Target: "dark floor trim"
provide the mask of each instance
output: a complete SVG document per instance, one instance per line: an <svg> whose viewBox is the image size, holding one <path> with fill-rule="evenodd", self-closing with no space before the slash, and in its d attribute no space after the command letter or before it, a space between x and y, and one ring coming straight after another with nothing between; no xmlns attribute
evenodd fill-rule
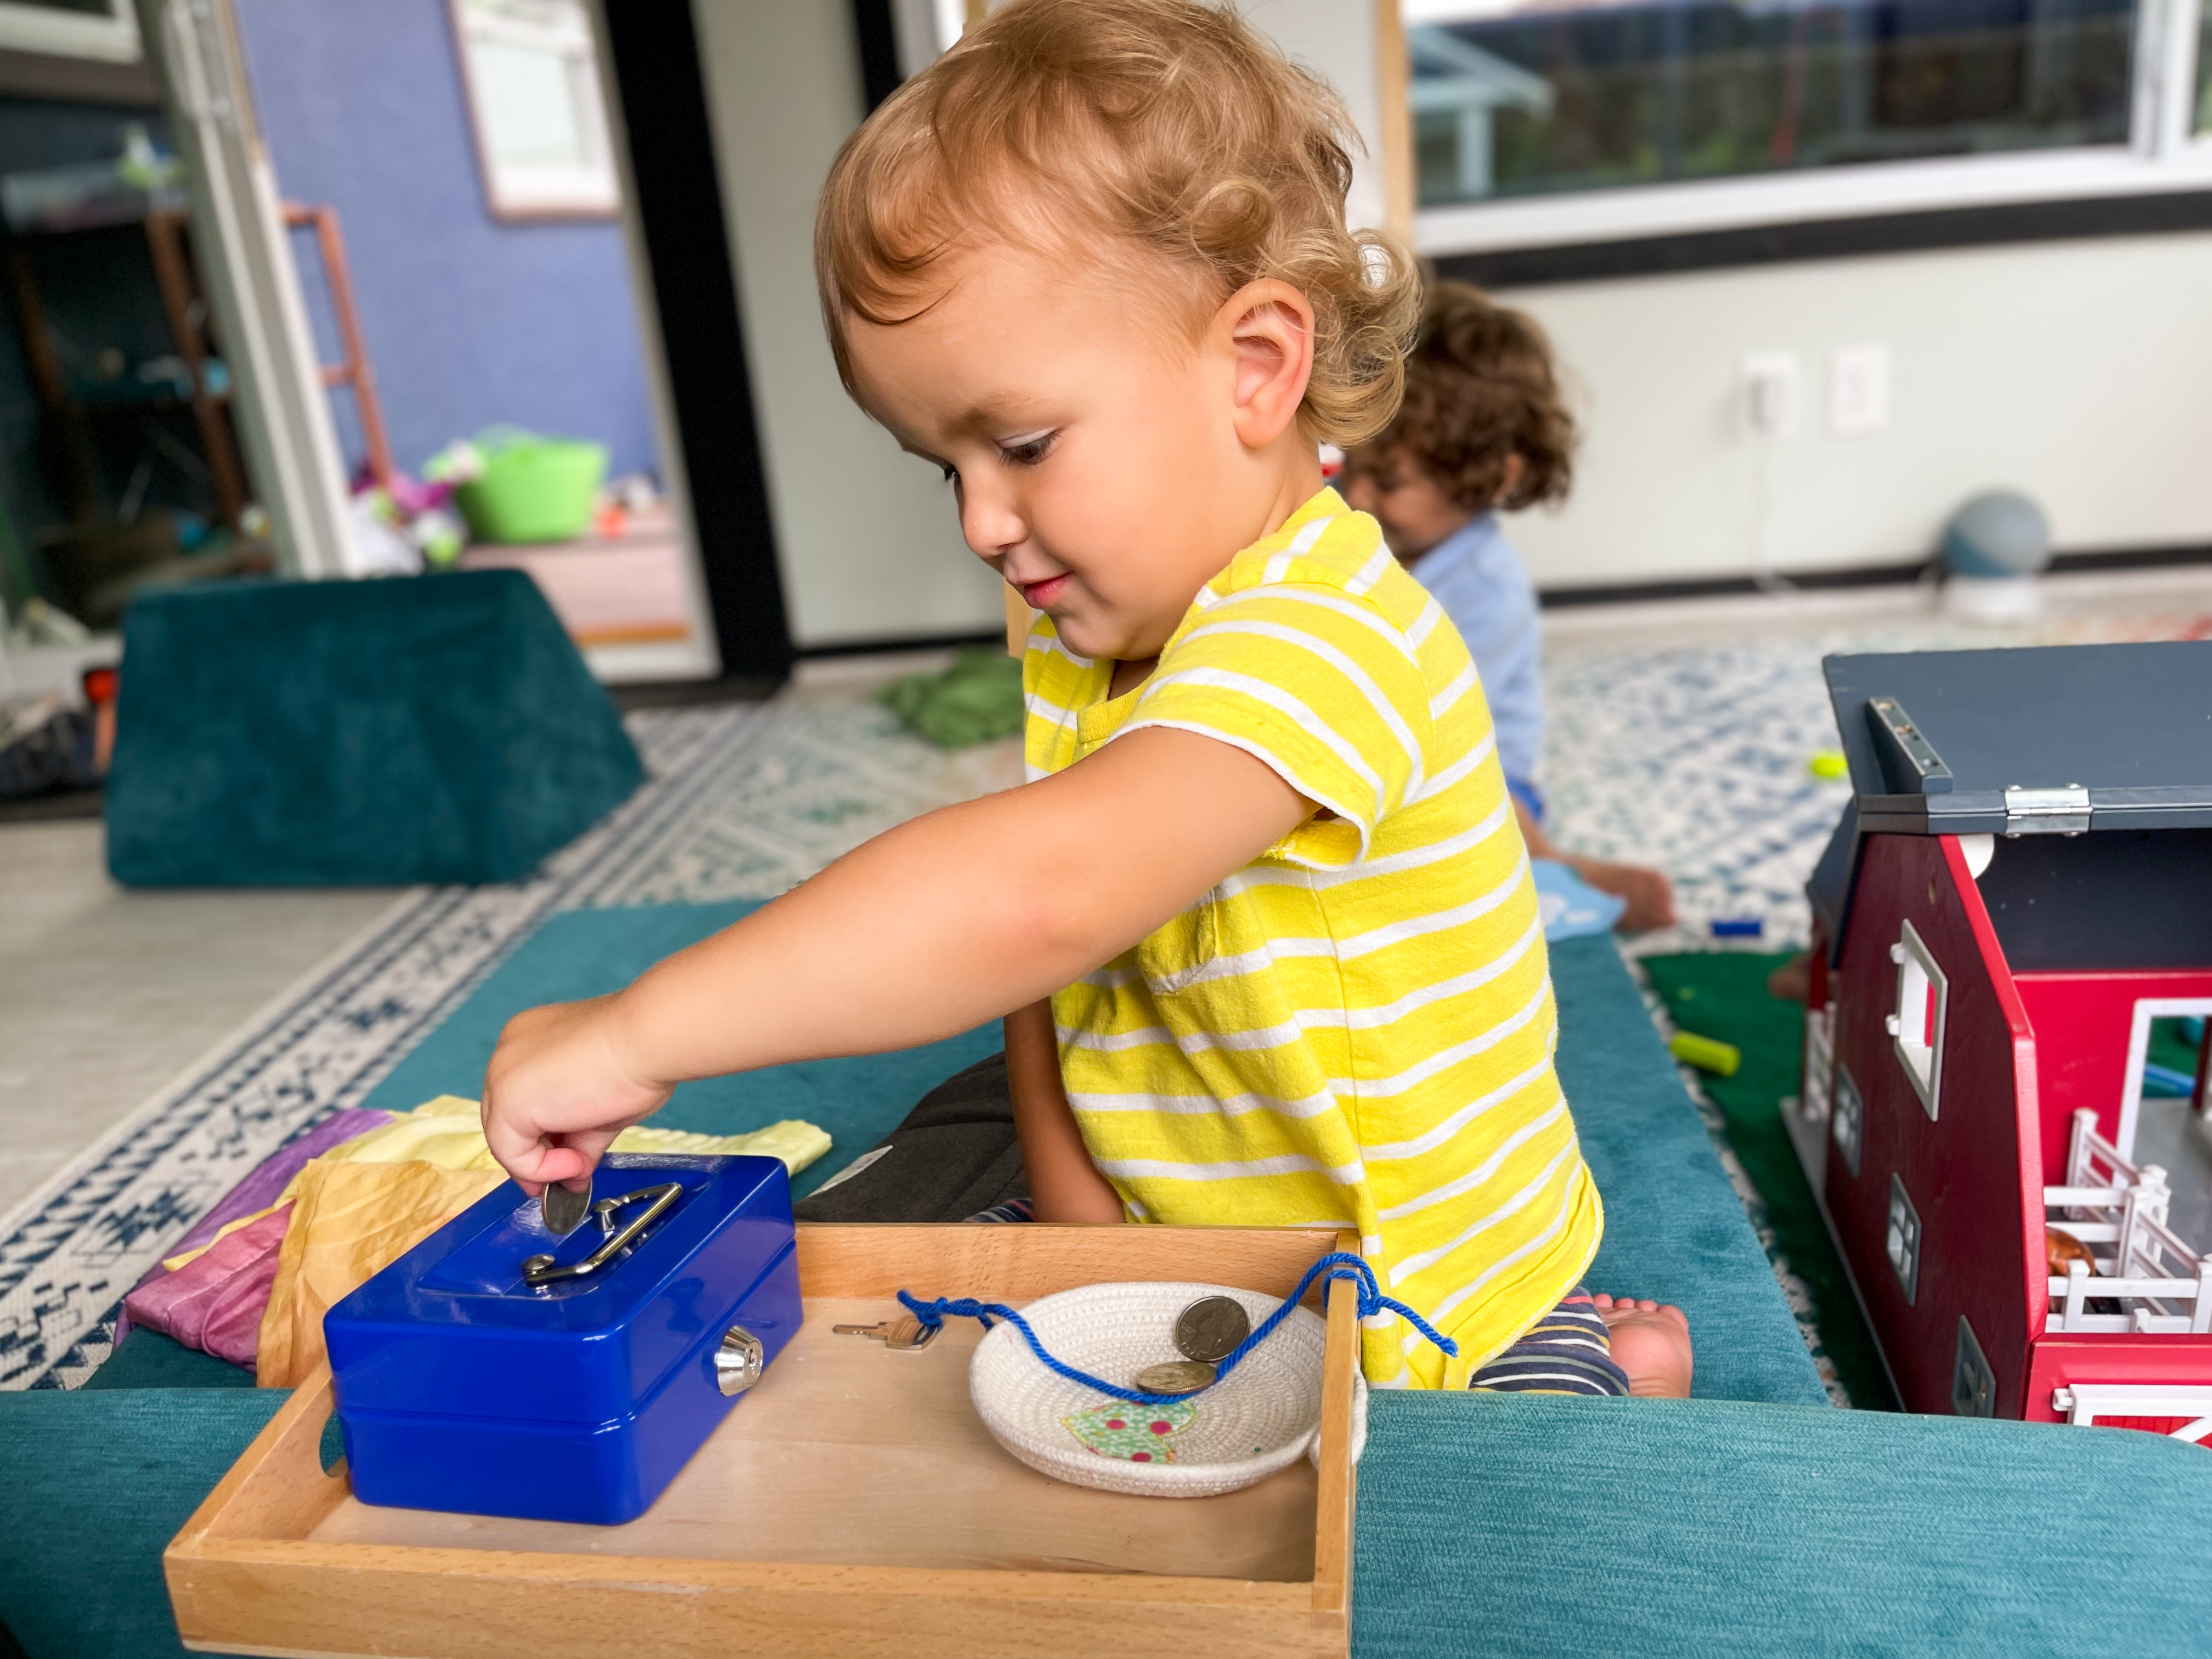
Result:
<svg viewBox="0 0 2212 1659"><path fill-rule="evenodd" d="M611 686L606 689L617 708L625 713L639 710L763 702L772 696L785 682L781 676L729 676L713 680L634 683Z"/></svg>
<svg viewBox="0 0 2212 1659"><path fill-rule="evenodd" d="M0 824L52 821L99 819L104 815L104 792L97 787L89 789L54 791L37 795L0 799ZM5 1650L0 1650L0 1659L6 1659Z"/></svg>
<svg viewBox="0 0 2212 1659"><path fill-rule="evenodd" d="M603 9L631 167L634 200L643 240L699 554L724 673L735 678L784 674L792 652L732 257L714 161L708 108L690 0L621 0Z"/></svg>
<svg viewBox="0 0 2212 1659"><path fill-rule="evenodd" d="M2061 553L2054 556L2050 568L2055 572L2087 571L2212 564L2212 545L2191 545L2177 547Z"/></svg>
<svg viewBox="0 0 2212 1659"><path fill-rule="evenodd" d="M1539 603L1545 610L1790 592L1814 592L1909 585L1925 580L1930 574L1933 559L1778 574L1763 580L1748 575L1539 589ZM2087 551L2055 555L2049 568L2055 573L2118 570L2203 564L2212 567L2212 546Z"/></svg>
<svg viewBox="0 0 2212 1659"><path fill-rule="evenodd" d="M2031 242L2212 230L2212 190L2002 204L1842 219L1826 219L1623 240L1496 250L1440 256L1434 262L1439 276L1501 289Z"/></svg>
<svg viewBox="0 0 2212 1659"><path fill-rule="evenodd" d="M1002 629L830 642L801 647L796 652L800 659L824 659L869 654L946 649L971 645L995 645L1003 648L1006 636Z"/></svg>

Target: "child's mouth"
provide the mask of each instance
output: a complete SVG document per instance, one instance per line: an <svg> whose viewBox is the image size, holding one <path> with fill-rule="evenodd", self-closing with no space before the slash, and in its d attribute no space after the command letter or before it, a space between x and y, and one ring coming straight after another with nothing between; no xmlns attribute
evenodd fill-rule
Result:
<svg viewBox="0 0 2212 1659"><path fill-rule="evenodd" d="M1071 579L1069 574L1064 574L1036 581L1018 585L1018 589L1026 603L1034 610L1048 610L1051 604L1063 593Z"/></svg>

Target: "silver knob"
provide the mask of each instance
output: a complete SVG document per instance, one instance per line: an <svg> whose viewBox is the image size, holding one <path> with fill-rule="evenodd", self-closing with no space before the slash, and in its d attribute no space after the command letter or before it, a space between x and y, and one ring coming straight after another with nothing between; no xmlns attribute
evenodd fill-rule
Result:
<svg viewBox="0 0 2212 1659"><path fill-rule="evenodd" d="M717 1386L723 1396L734 1396L744 1393L761 1379L765 1365L765 1352L761 1341L741 1326L732 1326L726 1332L713 1358Z"/></svg>

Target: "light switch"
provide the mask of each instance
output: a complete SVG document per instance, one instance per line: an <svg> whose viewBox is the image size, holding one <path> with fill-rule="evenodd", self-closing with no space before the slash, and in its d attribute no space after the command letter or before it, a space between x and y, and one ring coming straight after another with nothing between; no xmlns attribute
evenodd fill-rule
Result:
<svg viewBox="0 0 2212 1659"><path fill-rule="evenodd" d="M1835 348L1831 358L1829 422L1832 431L1838 434L1862 434L1882 430L1888 422L1890 392L1890 356L1886 344L1874 343Z"/></svg>

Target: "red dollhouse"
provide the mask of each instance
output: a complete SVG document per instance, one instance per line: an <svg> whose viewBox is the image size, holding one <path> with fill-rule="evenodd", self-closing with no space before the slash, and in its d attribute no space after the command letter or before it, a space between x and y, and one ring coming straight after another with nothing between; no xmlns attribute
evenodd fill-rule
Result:
<svg viewBox="0 0 2212 1659"><path fill-rule="evenodd" d="M1833 657L1825 665L1856 793L1811 884L1815 933L1802 1097L1785 1109L1792 1137L1906 1409L2139 1427L2212 1444L2212 1143L2202 1060L2191 1100L2145 1100L2141 1079L2153 1020L2212 1012L2212 642Z"/></svg>

